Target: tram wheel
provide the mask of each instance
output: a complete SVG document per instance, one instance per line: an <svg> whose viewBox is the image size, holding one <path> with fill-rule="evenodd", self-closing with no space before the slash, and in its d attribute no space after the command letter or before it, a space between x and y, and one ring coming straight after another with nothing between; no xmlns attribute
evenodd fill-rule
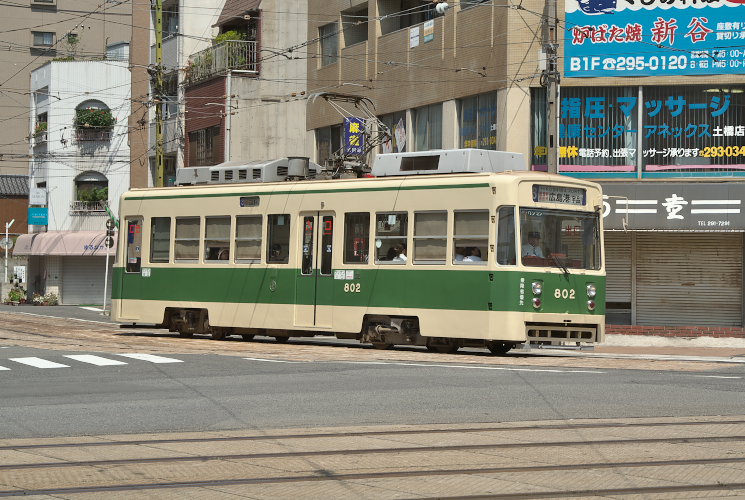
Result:
<svg viewBox="0 0 745 500"><path fill-rule="evenodd" d="M193 337L193 333L191 332L179 332L179 336L182 338L191 338Z"/></svg>
<svg viewBox="0 0 745 500"><path fill-rule="evenodd" d="M275 341L282 344L287 343L289 340L289 336L274 336Z"/></svg>
<svg viewBox="0 0 745 500"><path fill-rule="evenodd" d="M378 342L374 342L370 345L372 345L373 349L380 350L386 350L390 349L393 345L394 344L388 343Z"/></svg>
<svg viewBox="0 0 745 500"><path fill-rule="evenodd" d="M217 327L212 327L211 330L211 335L212 339L217 340L223 340L227 337L225 328Z"/></svg>
<svg viewBox="0 0 745 500"><path fill-rule="evenodd" d="M244 341L249 341L253 340L255 335L253 334L242 334L242 337Z"/></svg>
<svg viewBox="0 0 745 500"><path fill-rule="evenodd" d="M504 355L512 349L513 345L509 343L497 341L491 341L486 343L486 347L492 354L497 355Z"/></svg>

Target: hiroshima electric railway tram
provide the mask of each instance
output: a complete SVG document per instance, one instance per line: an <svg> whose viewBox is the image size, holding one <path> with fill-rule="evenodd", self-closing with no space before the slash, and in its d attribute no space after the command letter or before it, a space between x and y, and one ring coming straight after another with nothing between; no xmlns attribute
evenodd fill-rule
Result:
<svg viewBox="0 0 745 500"><path fill-rule="evenodd" d="M525 170L520 155L490 151L458 150L378 155L376 165L397 165L394 170L383 177L318 181L213 184L130 190L121 197L119 242L114 271L111 316L118 322L156 326L185 335L210 334L215 340L238 334L248 341L256 335L271 336L281 343L289 338L328 335L370 343L378 349L402 344L424 346L432 351L448 353L463 347L482 347L501 355L520 343L590 345L603 341L605 292L601 218L602 197L599 185L578 179ZM454 162L467 172L424 175ZM475 171L522 167L523 171Z"/></svg>

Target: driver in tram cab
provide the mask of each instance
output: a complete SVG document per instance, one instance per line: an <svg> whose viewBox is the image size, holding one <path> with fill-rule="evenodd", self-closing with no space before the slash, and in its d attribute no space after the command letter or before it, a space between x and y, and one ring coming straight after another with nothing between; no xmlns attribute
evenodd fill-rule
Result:
<svg viewBox="0 0 745 500"><path fill-rule="evenodd" d="M528 239L527 243L523 244L522 252L522 256L539 257L544 258L543 252L540 246L540 241L541 237L539 232L532 231L528 233Z"/></svg>

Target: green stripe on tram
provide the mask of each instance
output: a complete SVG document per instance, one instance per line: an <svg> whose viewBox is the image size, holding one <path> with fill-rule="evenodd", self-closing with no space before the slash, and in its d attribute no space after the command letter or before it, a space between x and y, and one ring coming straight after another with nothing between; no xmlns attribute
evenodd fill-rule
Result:
<svg viewBox="0 0 745 500"><path fill-rule="evenodd" d="M136 196L127 196L125 200L137 201L163 199L211 198L215 198L241 196L294 195L361 192L403 191L424 190L457 189L468 189L490 187L489 183L474 183L472 184L438 185L422 186L404 186L382 187L343 188L327 189L312 189L290 190L273 191L269 190L246 192L229 192L194 194L148 195ZM220 185L220 187L225 187L225 185Z"/></svg>
<svg viewBox="0 0 745 500"><path fill-rule="evenodd" d="M299 269L258 267L254 268L223 268L206 266L197 268L169 267L151 267L149 278L136 273L124 273L122 268L115 268L112 298L126 300L221 303L311 304L315 294L318 305L462 310L467 311L516 311L533 312L531 284L536 280L544 281L541 312L548 313L604 315L605 311L605 277L574 274L567 276L539 271L439 270L356 269L352 280L336 280L333 275L320 277L317 282L312 277L300 275ZM587 305L586 285L594 282L598 291L595 311L589 313ZM359 284L359 290L345 291L344 284Z"/></svg>

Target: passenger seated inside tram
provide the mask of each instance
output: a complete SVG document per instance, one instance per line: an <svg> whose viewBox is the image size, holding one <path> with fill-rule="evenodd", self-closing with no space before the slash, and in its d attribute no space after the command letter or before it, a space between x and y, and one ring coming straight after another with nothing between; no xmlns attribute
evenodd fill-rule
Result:
<svg viewBox="0 0 745 500"><path fill-rule="evenodd" d="M399 244L393 247L395 255L392 260L396 262L406 262L407 260L406 249L405 245Z"/></svg>
<svg viewBox="0 0 745 500"><path fill-rule="evenodd" d="M468 250L468 254L463 258L463 262L482 262L481 252L478 247L470 247L466 250Z"/></svg>
<svg viewBox="0 0 745 500"><path fill-rule="evenodd" d="M221 248L218 254L218 260L229 260L229 248Z"/></svg>
<svg viewBox="0 0 745 500"><path fill-rule="evenodd" d="M464 247L455 247L455 253L454 260L455 262L459 262L463 261L466 255L467 251Z"/></svg>
<svg viewBox="0 0 745 500"><path fill-rule="evenodd" d="M269 260L271 262L279 262L283 261L282 254L282 248L280 244L273 244L270 249Z"/></svg>

